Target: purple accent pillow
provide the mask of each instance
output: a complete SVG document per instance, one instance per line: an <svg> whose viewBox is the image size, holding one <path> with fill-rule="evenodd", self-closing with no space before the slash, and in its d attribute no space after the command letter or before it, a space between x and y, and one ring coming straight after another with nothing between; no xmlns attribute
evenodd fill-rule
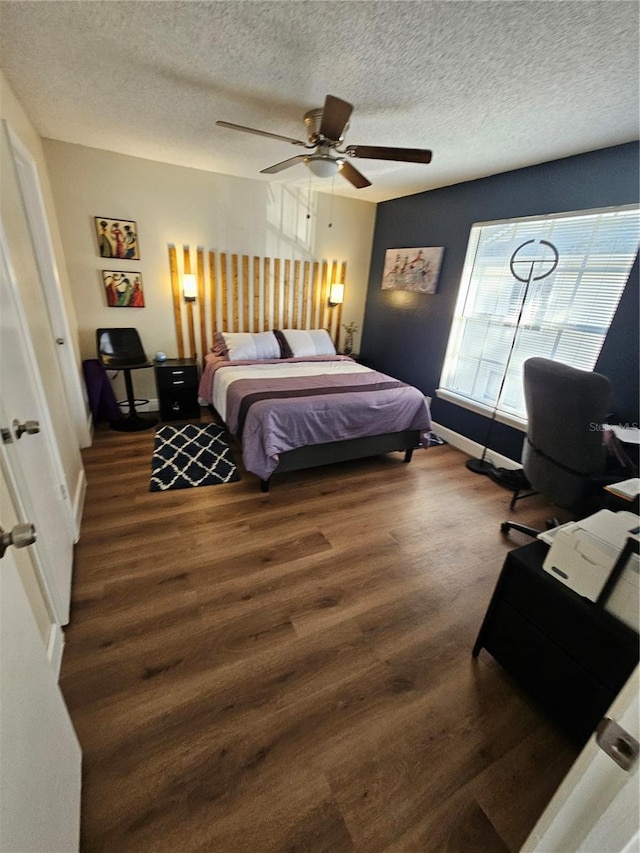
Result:
<svg viewBox="0 0 640 853"><path fill-rule="evenodd" d="M211 352L215 355L223 358L228 359L228 350L223 335L219 332L214 333L214 344L211 348Z"/></svg>
<svg viewBox="0 0 640 853"><path fill-rule="evenodd" d="M279 330L273 330L273 334L275 335L277 340L280 347L281 358L285 359L293 357L293 353L288 343L284 334Z"/></svg>

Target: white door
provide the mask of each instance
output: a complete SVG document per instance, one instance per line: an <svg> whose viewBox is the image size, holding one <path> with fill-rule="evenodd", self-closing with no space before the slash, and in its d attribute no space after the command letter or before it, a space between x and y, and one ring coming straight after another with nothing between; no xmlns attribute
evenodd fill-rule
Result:
<svg viewBox="0 0 640 853"><path fill-rule="evenodd" d="M81 751L53 670L49 662L12 555L10 547L0 562L0 853L38 853L71 853L79 848L80 790L81 786ZM10 498L5 493L0 505ZM0 486L4 489L4 482L0 476Z"/></svg>
<svg viewBox="0 0 640 853"><path fill-rule="evenodd" d="M37 263L43 293L50 321L51 332L56 344L55 350L62 376L70 414L77 434L79 447L88 447L91 443L90 417L87 395L72 346L70 329L61 289L58 271L41 189L37 168L29 151L12 128L5 121L8 139L33 245L33 254Z"/></svg>
<svg viewBox="0 0 640 853"><path fill-rule="evenodd" d="M623 770L597 744L593 734L589 741L565 778L524 845L520 853L637 853L640 849L640 786L637 760L631 770ZM606 716L615 721L636 741L640 740L639 673L637 668L614 701Z"/></svg>
<svg viewBox="0 0 640 853"><path fill-rule="evenodd" d="M0 427L2 431L1 452L9 472L13 501L24 518L30 518L37 526L40 534L34 547L34 556L56 623L67 624L69 616L71 580L75 526L73 512L57 447L32 344L28 335L26 322L3 231L0 226ZM38 433L22 432L29 421L38 424Z"/></svg>

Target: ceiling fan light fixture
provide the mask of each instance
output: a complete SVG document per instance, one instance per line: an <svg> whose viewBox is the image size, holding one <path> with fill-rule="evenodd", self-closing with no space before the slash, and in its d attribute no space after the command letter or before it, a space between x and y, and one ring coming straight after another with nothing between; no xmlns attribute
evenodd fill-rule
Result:
<svg viewBox="0 0 640 853"><path fill-rule="evenodd" d="M353 158L388 160L399 162L428 164L433 156L431 150L378 146L351 145L340 149L348 127L354 105L336 96L327 94L323 107L310 110L303 116L307 132L307 142L271 132L218 120L216 125L243 132L280 140L308 149L316 149L311 153L298 155L260 170L260 174L275 174L303 162L316 177L323 178L332 178L338 173L356 189L362 189L371 186L371 182L349 162Z"/></svg>
<svg viewBox="0 0 640 853"><path fill-rule="evenodd" d="M313 155L305 158L305 162L315 176L322 178L332 177L338 172L340 164L336 159L322 155Z"/></svg>

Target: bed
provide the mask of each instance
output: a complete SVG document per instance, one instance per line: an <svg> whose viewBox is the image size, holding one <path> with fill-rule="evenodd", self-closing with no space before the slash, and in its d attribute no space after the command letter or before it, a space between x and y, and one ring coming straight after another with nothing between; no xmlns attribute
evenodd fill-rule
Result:
<svg viewBox="0 0 640 853"><path fill-rule="evenodd" d="M212 408L215 418L240 442L245 468L260 479L262 491L267 491L273 474L403 450L406 462L410 461L413 450L424 442L432 426L427 401L418 389L358 363L350 357L337 354L325 330L285 331L219 336L221 340L207 355L199 389L199 397ZM288 348L287 340L295 345Z"/></svg>

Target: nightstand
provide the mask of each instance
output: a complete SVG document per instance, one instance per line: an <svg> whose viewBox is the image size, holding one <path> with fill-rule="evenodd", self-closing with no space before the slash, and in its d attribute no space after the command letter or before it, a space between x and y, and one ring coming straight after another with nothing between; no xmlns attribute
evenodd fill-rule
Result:
<svg viewBox="0 0 640 853"><path fill-rule="evenodd" d="M168 359L162 362L154 361L156 382L160 406L161 421L166 421L182 419L195 419L200 417L200 408L197 395L198 385L198 370L196 361L192 359Z"/></svg>

